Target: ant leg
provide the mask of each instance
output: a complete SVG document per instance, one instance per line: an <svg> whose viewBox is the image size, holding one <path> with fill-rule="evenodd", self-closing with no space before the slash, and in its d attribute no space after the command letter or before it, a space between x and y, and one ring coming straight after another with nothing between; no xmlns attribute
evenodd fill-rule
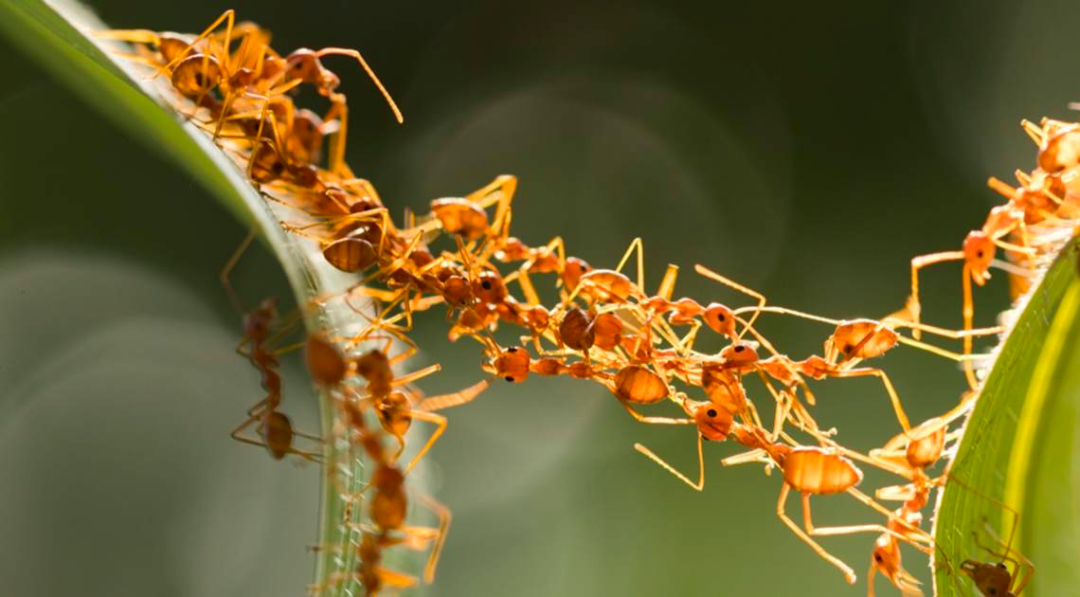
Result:
<svg viewBox="0 0 1080 597"><path fill-rule="evenodd" d="M439 372L442 367L438 364L434 364L394 379L391 386L396 388L406 384L412 383L430 375Z"/></svg>
<svg viewBox="0 0 1080 597"><path fill-rule="evenodd" d="M667 301L670 301L673 295L674 289L679 268L676 264L668 264L667 268L657 291L657 295Z"/></svg>
<svg viewBox="0 0 1080 597"><path fill-rule="evenodd" d="M234 24L234 9L228 9L223 13L208 27L198 36L175 58L164 66L162 70L168 72L186 57L191 50L201 41L205 39L224 21L226 22L226 41L225 43L226 53ZM151 78L155 78L162 73L160 71Z"/></svg>
<svg viewBox="0 0 1080 597"><path fill-rule="evenodd" d="M1023 129L1037 146L1041 146L1044 141L1044 132L1042 128L1026 119L1022 119L1021 124Z"/></svg>
<svg viewBox="0 0 1080 597"><path fill-rule="evenodd" d="M491 225L491 230L497 239L496 245L503 245L509 236L510 226L512 219L512 202L517 188L517 178L511 175L500 175L490 184L480 191L470 194L469 199L480 204L483 209L491 205L492 195L497 197L495 216ZM478 195L483 191L487 191L482 195Z"/></svg>
<svg viewBox="0 0 1080 597"><path fill-rule="evenodd" d="M663 424L667 425L678 424L695 424L694 419L680 419L668 417L647 416L640 413L623 400L619 399L619 401L631 416L639 422L649 424Z"/></svg>
<svg viewBox="0 0 1080 597"><path fill-rule="evenodd" d="M490 183L468 195L466 199L477 204L483 209L505 201L507 195L512 197L516 190L517 182L517 178L512 175L500 175Z"/></svg>
<svg viewBox="0 0 1080 597"><path fill-rule="evenodd" d="M897 522L908 531L908 535L902 535L890 530L888 534L896 536L900 539L929 555L929 550L920 544L924 542L927 546L935 544L934 539L924 530L901 519L897 519ZM860 502L888 518L894 518L894 513L854 487L850 487L846 492Z"/></svg>
<svg viewBox="0 0 1080 597"><path fill-rule="evenodd" d="M933 264L951 261L959 261L964 260L964 251L947 251L918 256L911 260L911 291L904 309L899 312L898 319L909 319L916 325L920 324L921 306L919 298L919 272L922 268ZM921 330L917 327L912 329L912 336L918 340L921 336Z"/></svg>
<svg viewBox="0 0 1080 597"><path fill-rule="evenodd" d="M149 30L141 29L134 29L132 30L107 30L91 31L90 33L95 39L114 40L132 43L157 46L160 45L160 38L157 33Z"/></svg>
<svg viewBox="0 0 1080 597"><path fill-rule="evenodd" d="M436 568L443 548L445 543L452 518L451 511L447 507L430 496L421 494L418 499L439 518L439 522L435 542L424 570L424 581L429 584L434 581Z"/></svg>
<svg viewBox="0 0 1080 597"><path fill-rule="evenodd" d="M966 355L957 353L903 336L897 336L897 340L901 344L915 348L963 364L987 359L987 355L973 354Z"/></svg>
<svg viewBox="0 0 1080 597"><path fill-rule="evenodd" d="M693 483L684 475L672 466L643 445L636 442L633 448L651 459L672 474L695 490L699 492L703 490L705 473L703 459L703 443L702 436L699 432L697 435L697 450L699 465L699 477L697 483Z"/></svg>
<svg viewBox="0 0 1080 597"><path fill-rule="evenodd" d="M873 556L872 555L870 566L867 575L867 586L868 588L867 597L875 597L874 586L874 581L877 570Z"/></svg>
<svg viewBox="0 0 1080 597"><path fill-rule="evenodd" d="M636 261L637 267L637 285L638 289L644 292L644 273L643 250L643 242L640 237L636 237L632 241L615 269L616 272L620 272L636 249L637 257Z"/></svg>
<svg viewBox="0 0 1080 597"><path fill-rule="evenodd" d="M359 51L352 49L329 47L318 51L316 54L319 58L329 55L339 55L353 58L357 60L381 93L391 109L398 123L403 123L404 119L402 114L398 107L385 87L368 64Z"/></svg>
<svg viewBox="0 0 1080 597"><path fill-rule="evenodd" d="M726 467L750 463L760 463L771 464L772 462L763 449L755 449L746 452L722 459L721 464Z"/></svg>
<svg viewBox="0 0 1080 597"><path fill-rule="evenodd" d="M403 471L403 475L407 475L426 454L444 432L448 424L447 417L429 412L417 410L411 410L407 412L412 418L435 424L437 426L435 430L424 445L411 460Z"/></svg>
<svg viewBox="0 0 1080 597"><path fill-rule="evenodd" d="M877 533L887 535L910 544L921 550L928 549L906 536L879 524L854 525L818 528L813 525L810 503L810 494L802 493L802 505L804 524L807 533L812 536L833 536L854 534L866 532Z"/></svg>
<svg viewBox="0 0 1080 597"><path fill-rule="evenodd" d="M336 174L342 175L342 166L345 166L345 154L347 138L348 118L348 108L346 104L346 95L338 93L333 93L330 98L332 105L325 118L327 121L336 116L340 124L330 143L330 149L327 164L327 169Z"/></svg>
<svg viewBox="0 0 1080 597"><path fill-rule="evenodd" d="M929 419L913 429L909 432L899 434L887 442L881 451L886 452L903 451L910 441L924 438L949 425L956 420L968 413L976 401L971 398L964 398L958 405L943 415Z"/></svg>
<svg viewBox="0 0 1080 597"><path fill-rule="evenodd" d="M518 282L526 299L526 303L530 305L537 305L541 302L538 294L533 285L525 267L523 266L519 271Z"/></svg>
<svg viewBox="0 0 1080 597"><path fill-rule="evenodd" d="M855 584L857 577L853 570L841 560L830 554L826 551L805 532L789 518L785 512L785 506L791 487L785 482L781 490L777 506L776 513L783 523L796 534L796 536L812 548L815 553L836 567L844 574L845 578L849 584Z"/></svg>
<svg viewBox="0 0 1080 597"><path fill-rule="evenodd" d="M377 572L380 584L386 587L396 589L405 589L415 587L417 584L415 577L381 566L377 566Z"/></svg>
<svg viewBox="0 0 1080 597"><path fill-rule="evenodd" d="M250 415L247 420L246 420L238 426L230 433L230 437L235 440L240 442L265 448L266 446L265 442L260 440L255 440L244 436L241 434L254 423L256 423L260 418L256 415Z"/></svg>
<svg viewBox="0 0 1080 597"><path fill-rule="evenodd" d="M246 314L243 304L231 283L230 278L231 273L244 253L250 245L256 236L256 231L253 227L245 238L230 257L219 274L219 278L228 295L230 301L235 309L242 315Z"/></svg>
<svg viewBox="0 0 1080 597"><path fill-rule="evenodd" d="M752 328L753 324L761 313L766 304L766 297L762 294L754 290L742 285L711 270L700 264L695 264L695 271L702 276L722 284L756 299L758 302L753 314L745 324L743 329L736 337L736 341L740 341L745 333Z"/></svg>
<svg viewBox="0 0 1080 597"><path fill-rule="evenodd" d="M425 399L418 404L416 410L431 412L446 409L465 404L472 401L482 393L490 384L489 380L484 379L474 385L457 392Z"/></svg>
<svg viewBox="0 0 1080 597"><path fill-rule="evenodd" d="M972 284L970 266L965 262L962 274L963 303L962 312L963 316L964 330L971 330L973 326L974 308L972 293ZM970 360L963 361L963 368L966 379L971 389L973 390L978 388L978 381L975 375L973 366ZM965 336L963 340L963 356L970 356L972 353L973 342L971 336Z"/></svg>
<svg viewBox="0 0 1080 597"><path fill-rule="evenodd" d="M833 374L834 377L843 378L873 376L880 378L889 396L897 418L905 433L910 432L911 429L909 420L903 409L901 401L899 396L886 373L880 369L872 368L859 368L839 371Z"/></svg>

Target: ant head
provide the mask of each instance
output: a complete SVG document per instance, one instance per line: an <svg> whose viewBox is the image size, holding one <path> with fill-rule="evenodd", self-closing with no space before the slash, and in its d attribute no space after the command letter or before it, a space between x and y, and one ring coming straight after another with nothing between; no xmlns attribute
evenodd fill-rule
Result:
<svg viewBox="0 0 1080 597"><path fill-rule="evenodd" d="M530 371L531 357L527 350L521 347L513 346L500 352L494 362L494 374L502 378L511 383L523 381L527 378Z"/></svg>
<svg viewBox="0 0 1080 597"><path fill-rule="evenodd" d="M699 431L703 438L712 441L725 441L731 430L734 419L732 413L722 406L708 402L698 402L692 404L689 408Z"/></svg>
<svg viewBox="0 0 1080 597"><path fill-rule="evenodd" d="M971 579L983 595L998 597L1007 597L1011 595L1010 586L1012 582L1012 576L1007 567L1002 563L995 564L966 560L960 566L961 573Z"/></svg>
<svg viewBox="0 0 1080 597"><path fill-rule="evenodd" d="M876 540L872 554L872 559L871 563L872 567L885 576L897 587L899 582L898 575L902 572L901 561L901 555L898 542L892 537L888 535L883 535Z"/></svg>
<svg viewBox="0 0 1080 597"><path fill-rule="evenodd" d="M305 48L301 48L288 55L285 59L285 81L299 80L316 86L324 95L336 89L340 85L340 80L337 76L322 65L318 55L315 51Z"/></svg>
<svg viewBox="0 0 1080 597"><path fill-rule="evenodd" d="M972 279L980 286L984 284L989 277L989 268L994 258L996 247L990 238L981 231L976 230L969 233L964 242L963 249L965 260L971 271Z"/></svg>
<svg viewBox="0 0 1080 597"><path fill-rule="evenodd" d="M735 338L735 317L731 309L719 303L713 302L706 307L702 316L707 326L717 333L726 336Z"/></svg>
<svg viewBox="0 0 1080 597"><path fill-rule="evenodd" d="M204 54L192 54L181 61L174 69L172 75L172 83L177 92L189 98L194 98L206 95L222 81L222 72L219 62L212 56Z"/></svg>
<svg viewBox="0 0 1080 597"><path fill-rule="evenodd" d="M720 356L724 361L726 366L739 368L754 364L759 360L759 356L754 346L747 342L736 342L722 349Z"/></svg>
<svg viewBox="0 0 1080 597"><path fill-rule="evenodd" d="M577 287L580 282L581 276L592 270L591 266L585 261L576 257L570 257L566 259L564 268L560 276L568 291L572 291Z"/></svg>
<svg viewBox="0 0 1080 597"><path fill-rule="evenodd" d="M500 274L491 270L485 270L480 273L473 282L472 289L476 297L485 304L490 305L497 305L505 301L508 295L507 289Z"/></svg>

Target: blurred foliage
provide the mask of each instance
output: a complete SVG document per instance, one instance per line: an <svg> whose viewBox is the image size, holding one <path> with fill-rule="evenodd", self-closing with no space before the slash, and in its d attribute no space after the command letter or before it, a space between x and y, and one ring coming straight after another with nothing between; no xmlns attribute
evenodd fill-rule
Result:
<svg viewBox="0 0 1080 597"><path fill-rule="evenodd" d="M474 189L503 171L520 176L514 228L530 244L561 234L572 251L595 264L612 263L634 235L644 236L651 283L667 262L707 264L767 293L771 301L834 316L880 315L899 307L908 288L907 261L915 254L955 247L998 199L982 185L985 178L1032 165L1033 148L1015 124L1020 117L1069 116L1064 105L1080 96L1080 81L1066 75L1080 9L1051 2L913 5L602 2L509 5L491 0L460 4L289 3L247 0L230 5L275 32L277 48L351 46L363 51L406 112L406 127L397 128L362 75L336 63L354 115L349 160L396 210ZM152 588L161 595L299 594L312 575L303 545L314 542L318 471L284 466L228 439L227 433L258 394L257 374L231 350L240 333L216 275L247 229L224 214L186 174L101 119L1 41L5 85L0 93L0 317L0 447L0 528L4 528L0 576L14 595L131 594ZM639 440L686 469L694 459L690 434L635 426L602 390L563 380L532 380L520 387L499 387L457 413L435 451L443 497L456 514L434 595L859 594L779 524L773 511L779 484L754 466L721 471L716 462L734 448L709 445L706 493L697 495L631 450ZM841 429L840 440L866 450L895 433L886 398L872 381L845 380L816 385L818 420ZM964 384L952 364L898 349L887 365L913 419L929 417L954 404ZM198 31L227 6L203 1L163 4L100 0L92 4L110 26ZM445 373L424 388L432 392L461 387L479 376L476 347L446 343L439 313L418 323L423 360L443 363ZM934 324L959 325L959 270L945 266L926 275L925 314ZM235 277L245 297L287 296L285 280L264 251L251 251ZM795 357L818 349L827 329L771 318L762 329ZM815 501L818 524L867 522L873 518L844 496ZM317 406L296 366L285 370L289 410L312 427ZM1005 283L997 279L978 298L978 322L989 325L1006 300ZM830 540L829 547L860 570L869 559L869 537ZM678 291L702 298L735 299L685 272Z"/></svg>

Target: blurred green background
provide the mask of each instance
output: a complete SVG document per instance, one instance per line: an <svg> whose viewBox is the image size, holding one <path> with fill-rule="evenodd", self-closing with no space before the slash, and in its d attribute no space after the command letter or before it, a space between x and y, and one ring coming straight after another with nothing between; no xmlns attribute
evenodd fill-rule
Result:
<svg viewBox="0 0 1080 597"><path fill-rule="evenodd" d="M407 125L398 128L361 71L343 59L327 63L342 76L352 110L349 161L395 211L423 208L431 198L468 193L503 172L519 176L514 232L533 245L561 234L572 252L597 265L613 265L633 236L644 237L650 288L669 261L684 267L678 290L704 301L742 299L692 275L697 260L767 293L769 301L837 317L878 316L900 307L908 288L907 261L917 253L953 249L999 199L983 186L986 178L1033 167L1034 148L1017 125L1020 117L1072 117L1065 104L1080 97L1071 37L1080 25L1080 9L1069 3L948 3L903 5L637 2L461 3L232 2L240 15L274 31L276 48L343 46L360 48L401 105ZM232 352L240 327L217 281L218 270L247 231L174 165L93 112L0 40L0 383L0 572L7 593L22 595L299 595L311 579L319 484L317 469L271 462L265 453L230 441L227 434L259 395L256 371ZM717 462L737 446L707 445L707 489L698 495L631 449L640 440L685 470L694 467L692 432L635 425L603 389L571 380L532 378L522 386L497 385L474 404L450 413L450 428L432 454L432 478L455 517L433 595L862 595L872 535L823 540L861 574L853 588L782 526L773 512L780 481L751 466L722 471ZM898 431L886 398L874 379L817 383L817 419L853 448L868 450ZM933 416L954 404L964 384L953 364L899 348L884 361L914 420ZM157 3L100 0L92 4L112 26L198 32L228 6L210 2ZM447 343L440 313L433 313L417 329L423 362L442 362L445 372L423 387L433 393L469 385L481 375L474 343ZM959 326L959 267L944 266L925 276L927 320ZM270 255L258 247L246 255L234 278L248 302L288 291ZM793 357L819 350L828 328L766 316L761 328ZM846 496L814 499L818 525L870 522L874 515ZM286 408L313 429L317 405L298 366L286 370ZM978 294L979 324L990 325L1007 300L1004 279ZM926 580L925 560L909 553L907 566ZM870 474L865 489L890 480Z"/></svg>

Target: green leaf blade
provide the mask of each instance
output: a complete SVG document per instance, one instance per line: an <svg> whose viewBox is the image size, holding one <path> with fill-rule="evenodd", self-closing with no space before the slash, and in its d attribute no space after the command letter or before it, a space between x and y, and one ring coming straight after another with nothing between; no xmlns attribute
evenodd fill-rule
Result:
<svg viewBox="0 0 1080 597"><path fill-rule="evenodd" d="M1077 543L1075 510L1077 502L1075 466L1077 403L1080 398L1080 285L1077 268L1078 241L1074 240L1065 247L1030 296L1002 346L984 386L948 473L958 482L948 484L940 496L935 519L935 587L937 595L962 595L979 594L968 579L958 578L959 566L965 559L996 563L1001 559L989 553L984 546L998 548L995 539L1006 542L1013 530L1014 513L999 504L1008 504L1019 513L1020 527L1011 547L1036 562L1037 572L1024 595L1060 595L1072 593L1080 580L1080 572L1075 565ZM1055 558L1068 564L1055 566Z"/></svg>
<svg viewBox="0 0 1080 597"><path fill-rule="evenodd" d="M324 331L333 337L346 336L356 321L353 312L343 304L324 305L316 299L352 286L357 280L330 267L315 245L285 231L279 223L293 216L286 207L272 204L249 182L244 169L196 126L180 117L167 100L168 82L159 78L153 81L130 65L109 55L106 43L93 39L90 32L109 28L82 6L69 1L0 0L0 32L65 85L122 129L186 171L244 225L250 225L276 257L286 275L299 306L321 304L318 309L303 308L306 329ZM324 467L318 543L322 548L316 556L315 584L321 584L338 574L350 576L358 561L352 542L356 533L343 523L346 507L340 491L355 492L364 484L363 462L349 456L347 447L328 440L323 456L330 465ZM320 397L322 437L332 437L335 408L327 394ZM356 580L330 585L323 595L356 594ZM423 475L414 473L411 485L423 487ZM163 213L183 217L182 205ZM153 189L147 189L147 202L153 202ZM418 565L414 556L409 565Z"/></svg>

